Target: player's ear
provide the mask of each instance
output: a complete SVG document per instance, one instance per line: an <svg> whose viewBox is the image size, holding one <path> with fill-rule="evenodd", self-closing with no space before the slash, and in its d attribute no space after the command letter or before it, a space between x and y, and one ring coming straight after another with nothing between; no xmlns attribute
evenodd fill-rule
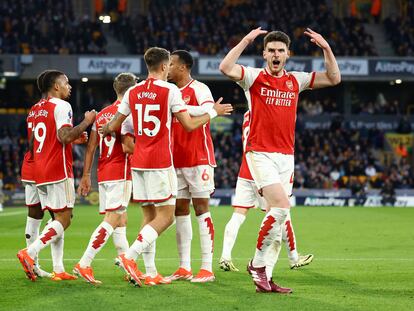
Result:
<svg viewBox="0 0 414 311"><path fill-rule="evenodd" d="M287 53L287 58L289 58L291 53L289 52L291 52L288 48Z"/></svg>

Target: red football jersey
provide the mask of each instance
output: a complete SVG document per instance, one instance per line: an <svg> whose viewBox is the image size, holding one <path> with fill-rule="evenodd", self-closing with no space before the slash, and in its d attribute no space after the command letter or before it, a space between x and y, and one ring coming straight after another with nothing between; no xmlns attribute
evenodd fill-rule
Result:
<svg viewBox="0 0 414 311"><path fill-rule="evenodd" d="M35 167L34 166L34 160L31 155L29 151L25 153L22 165L21 172L21 180L24 182L29 182L33 183L35 182L34 171ZM29 142L30 140L33 132L34 110L35 106L40 104L44 102L46 100L42 98L39 102L32 106L26 119L27 133L27 137Z"/></svg>
<svg viewBox="0 0 414 311"><path fill-rule="evenodd" d="M173 151L174 167L176 168L191 167L201 165L209 165L215 167L216 163L214 155L214 149L210 131L210 124L208 123L188 133L175 117L173 119ZM201 106L208 103L214 104L214 100L208 87L204 84L196 80L193 80L179 90L181 90L182 97L186 105L197 106Z"/></svg>
<svg viewBox="0 0 414 311"><path fill-rule="evenodd" d="M72 109L69 103L63 100L56 98L49 98L33 107L33 130L34 140L33 149L35 165L35 182L39 185L59 182L68 178L73 178L72 161L72 144L64 145L58 139L57 133L60 128L67 126L72 127Z"/></svg>
<svg viewBox="0 0 414 311"><path fill-rule="evenodd" d="M170 168L173 164L172 156L171 135L171 125L172 113L184 112L186 109L179 90L175 85L158 79L149 78L130 88L125 94L121 103L118 108L119 112L125 115L132 114L135 139L135 147L131 162L131 168L138 170L153 170Z"/></svg>
<svg viewBox="0 0 414 311"><path fill-rule="evenodd" d="M247 139L246 152L250 151L265 152L276 152L286 154L294 154L294 140L297 104L299 93L304 90L312 88L315 76L315 73L295 72L289 72L283 71L283 75L279 77L274 77L265 69L246 67L242 67L242 75L241 79L238 83L244 90L248 102L250 113L250 133Z"/></svg>
<svg viewBox="0 0 414 311"><path fill-rule="evenodd" d="M253 181L253 178L250 172L246 159L245 155L246 143L246 139L249 135L250 127L250 113L248 110L244 115L243 123L242 128L242 137L243 149L242 162L239 171L239 173L238 177L244 179L251 181Z"/></svg>
<svg viewBox="0 0 414 311"><path fill-rule="evenodd" d="M123 152L121 138L121 129L118 130L104 138L98 135L99 147L98 169L97 171L98 183L112 181L130 180L131 178L130 166L129 164L128 155ZM94 124L93 125L92 130L96 131L112 119L118 110L118 107L121 101L115 101L113 104L105 108L98 113Z"/></svg>

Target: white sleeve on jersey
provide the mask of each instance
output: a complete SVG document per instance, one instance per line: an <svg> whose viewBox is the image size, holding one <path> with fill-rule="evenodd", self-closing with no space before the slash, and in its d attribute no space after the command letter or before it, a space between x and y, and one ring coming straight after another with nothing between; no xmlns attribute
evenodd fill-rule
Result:
<svg viewBox="0 0 414 311"><path fill-rule="evenodd" d="M202 106L196 106L186 105L186 108L188 112L191 116L200 116L205 114L212 109L213 109L214 103L206 103Z"/></svg>
<svg viewBox="0 0 414 311"><path fill-rule="evenodd" d="M124 121L122 124L121 131L121 135L125 135L130 134L134 135L134 130L132 117L131 113Z"/></svg>
<svg viewBox="0 0 414 311"><path fill-rule="evenodd" d="M177 86L171 84L171 86L169 90L168 98L168 102L170 109L171 113L175 113L187 111L186 105L182 98L182 95L180 91Z"/></svg>
<svg viewBox="0 0 414 311"><path fill-rule="evenodd" d="M56 129L58 130L64 126L68 126L72 127L73 125L73 114L71 105L67 102L63 100L58 100L60 101L57 101L56 107L54 111L54 116L56 124Z"/></svg>
<svg viewBox="0 0 414 311"><path fill-rule="evenodd" d="M129 101L129 95L131 88L125 92L125 93L121 102L118 107L118 112L126 116L127 116L131 113Z"/></svg>
<svg viewBox="0 0 414 311"><path fill-rule="evenodd" d="M246 91L250 88L258 76L259 74L263 69L259 68L247 67L240 65L241 67L242 72L241 76L240 81L237 81L237 85L238 84Z"/></svg>
<svg viewBox="0 0 414 311"><path fill-rule="evenodd" d="M192 86L194 90L194 92L198 106L186 105L186 107L188 111L191 116L200 116L206 113L212 109L213 109L214 104L214 100L211 92L207 85L196 80Z"/></svg>
<svg viewBox="0 0 414 311"><path fill-rule="evenodd" d="M312 89L313 85L313 82L315 73L313 72L290 72L296 79L299 85L299 92L301 92L308 89Z"/></svg>
<svg viewBox="0 0 414 311"><path fill-rule="evenodd" d="M97 131L96 127L96 123L94 122L91 129L93 131Z"/></svg>
<svg viewBox="0 0 414 311"><path fill-rule="evenodd" d="M194 91L198 105L201 106L210 103L210 104L214 104L214 100L211 92L207 85L196 80L193 86Z"/></svg>

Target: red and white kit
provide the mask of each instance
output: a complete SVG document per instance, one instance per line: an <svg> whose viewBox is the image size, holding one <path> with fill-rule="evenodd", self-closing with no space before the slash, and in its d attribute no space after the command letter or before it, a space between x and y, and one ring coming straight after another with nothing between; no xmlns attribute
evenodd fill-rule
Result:
<svg viewBox="0 0 414 311"><path fill-rule="evenodd" d="M214 189L214 167L216 167L213 144L210 132L210 124L208 123L188 133L177 119L173 117L173 152L174 166L176 169L178 185L178 193L177 197L181 199L202 198L209 198ZM188 108L195 107L200 107L210 105L214 105L214 100L210 90L206 85L196 80L191 80L187 85L180 89L184 101Z"/></svg>
<svg viewBox="0 0 414 311"><path fill-rule="evenodd" d="M288 72L284 70L282 76L278 77L273 76L265 69L242 67L242 76L238 83L244 90L248 102L250 114L250 129L246 144L246 158L250 171L258 189L277 183L282 183L287 195L292 193L294 165L294 139L298 98L301 91L312 88L316 73L296 72Z"/></svg>
<svg viewBox="0 0 414 311"><path fill-rule="evenodd" d="M124 115L132 115L133 124L135 139L135 148L131 161L133 188L133 200L141 202L153 202L158 203L168 201L168 205L175 204L175 200L168 200L177 195L177 183L176 174L173 166L171 132L171 127L172 113L185 112L186 108L181 96L179 89L173 84L157 79L150 78L130 88L125 94L121 103L117 110Z"/></svg>
<svg viewBox="0 0 414 311"><path fill-rule="evenodd" d="M28 207L33 206L40 204L40 200L37 188L35 181L34 172L35 168L34 160L31 155L30 151L25 153L22 165L21 172L21 179L25 187L25 203ZM36 105L43 103L46 99L42 99L32 107L26 119L27 133L28 141L30 141L33 131L34 112L33 111Z"/></svg>
<svg viewBox="0 0 414 311"><path fill-rule="evenodd" d="M248 110L244 115L242 131L243 154L235 191L235 195L233 199L232 206L235 208L253 208L257 206L263 210L266 210L265 202L264 198L260 196L257 188L252 177L248 166L246 161L245 154L246 138L249 134L250 128L250 113Z"/></svg>
<svg viewBox="0 0 414 311"><path fill-rule="evenodd" d="M42 206L43 209L49 209L53 211L59 211L68 208L73 208L75 197L75 192L73 179L72 160L72 144L65 145L61 143L58 138L58 130L66 126L72 127L72 109L69 103L61 99L55 98L48 98L34 106L32 112L32 129L34 137L33 149L35 166L34 167L34 180L37 185Z"/></svg>
<svg viewBox="0 0 414 311"><path fill-rule="evenodd" d="M97 173L99 188L99 212L103 214L108 211L118 211L123 212L128 205L131 195L132 187L130 166L127 154L123 153L121 138L121 129L120 129L105 137L98 135L99 148L98 169ZM115 101L113 104L105 108L97 114L96 119L92 127L92 131L96 131L110 121L117 111L120 101Z"/></svg>

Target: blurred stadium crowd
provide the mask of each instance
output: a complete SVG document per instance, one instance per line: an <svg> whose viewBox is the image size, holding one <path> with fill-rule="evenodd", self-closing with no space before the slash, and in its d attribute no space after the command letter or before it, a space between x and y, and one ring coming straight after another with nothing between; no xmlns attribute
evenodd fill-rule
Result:
<svg viewBox="0 0 414 311"><path fill-rule="evenodd" d="M106 1L106 12L113 18L110 27L114 35L127 46L131 54L142 54L149 47L159 45L171 50L184 49L206 55L226 54L249 30L258 25L265 29L282 29L291 35L293 55L320 55L320 49L310 44L302 34L306 27L313 27L321 33L328 34L327 39L338 56L372 56L377 55L372 35L368 34L364 27L367 17L356 12L350 7L350 14L341 18L335 16L325 0L304 1L300 0L281 0L276 3L271 0L256 1L242 0L193 1L185 0L154 0L149 2L144 14L128 16L125 13L125 1ZM72 0L53 1L49 0L2 0L0 7L0 53L16 53L29 54L33 53L56 54L107 54L107 41L98 18L92 20L88 17L79 18L75 16ZM414 37L414 1L406 0L399 13L387 18L383 24L398 56L413 55ZM260 40L245 50L245 54L260 54L262 49ZM103 11L103 1L96 1L96 13Z"/></svg>

